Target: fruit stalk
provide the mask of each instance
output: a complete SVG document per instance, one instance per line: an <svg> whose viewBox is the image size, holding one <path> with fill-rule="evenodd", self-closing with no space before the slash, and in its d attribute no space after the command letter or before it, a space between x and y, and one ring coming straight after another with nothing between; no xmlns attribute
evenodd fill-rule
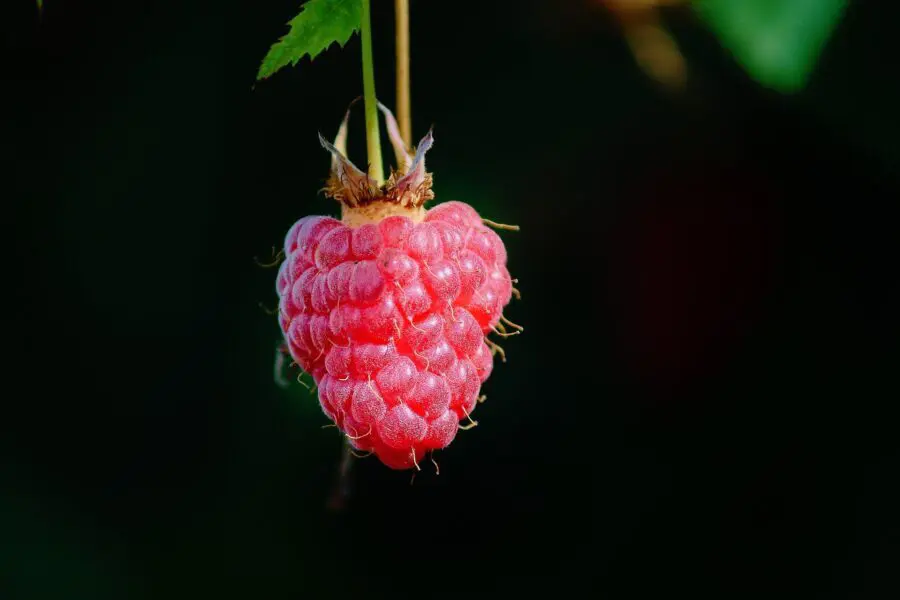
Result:
<svg viewBox="0 0 900 600"><path fill-rule="evenodd" d="M370 11L370 0L362 0L361 30L364 98L369 176L380 186L384 181L384 176L379 134L377 101L375 91L374 68Z"/></svg>
<svg viewBox="0 0 900 600"><path fill-rule="evenodd" d="M401 138L408 149L412 144L411 119L410 76L410 43L409 14L409 0L395 0L396 57L397 113Z"/></svg>

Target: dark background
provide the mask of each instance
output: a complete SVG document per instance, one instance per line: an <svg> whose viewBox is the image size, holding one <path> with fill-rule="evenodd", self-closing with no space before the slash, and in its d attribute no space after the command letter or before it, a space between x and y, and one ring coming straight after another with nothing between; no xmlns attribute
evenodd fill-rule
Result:
<svg viewBox="0 0 900 600"><path fill-rule="evenodd" d="M348 103L361 92L358 37L250 89L260 60L298 8L299 1L223 2L48 2L41 22L28 2L3 3L3 151L5 403L0 440L0 594L1 598L440 597L536 592L567 596L581 589L613 598L670 596L872 598L897 595L899 454L892 408L897 401L896 207L900 196L894 22L882 3L856 2L847 13L806 92L787 99L756 86L689 13L666 13L692 71L686 93L671 94L640 72L610 14L592 2L411 2L414 138L434 123L436 143L428 158L438 200L464 200L495 221L519 223L522 232L503 234L523 298L506 310L527 332L505 344L510 362L496 365L476 415L481 424L439 454L440 477L427 466L414 482L370 459L355 462L349 503L342 513L325 511L341 452L340 438L302 387L279 390L272 377L278 326L257 304L275 305L274 272L255 265L301 215L338 212L320 193L329 163L315 133L332 136ZM388 2L373 7L377 93L393 107L392 12ZM351 159L363 164L362 110L351 120Z"/></svg>

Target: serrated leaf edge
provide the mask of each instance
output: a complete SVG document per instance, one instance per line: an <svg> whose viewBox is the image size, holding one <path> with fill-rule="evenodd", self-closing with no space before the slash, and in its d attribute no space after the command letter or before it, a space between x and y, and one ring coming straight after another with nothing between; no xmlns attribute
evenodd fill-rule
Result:
<svg viewBox="0 0 900 600"><path fill-rule="evenodd" d="M309 52L304 52L297 56L292 58L285 64L273 69L265 74L263 74L265 64L268 58L275 48L284 42L291 33L293 26L293 22L302 15L307 8L308 2L304 2L299 13L284 24L288 27L288 31L284 34L274 43L270 47L268 51L262 60L256 79L258 81L267 79L285 67L289 66L293 67L306 56L309 56L311 62L318 56L328 50L336 43L342 50L354 34L358 34L361 30L359 25L350 30L350 34L342 41L339 39L334 39L321 49L314 54Z"/></svg>

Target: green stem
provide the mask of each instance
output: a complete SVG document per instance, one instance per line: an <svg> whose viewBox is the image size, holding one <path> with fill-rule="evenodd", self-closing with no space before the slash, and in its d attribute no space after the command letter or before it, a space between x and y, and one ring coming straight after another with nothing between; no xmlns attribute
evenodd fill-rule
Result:
<svg viewBox="0 0 900 600"><path fill-rule="evenodd" d="M370 12L370 0L362 0L361 31L363 70L364 98L367 146L369 169L369 176L380 185L384 182L384 176L380 142L377 101L375 92L374 69Z"/></svg>

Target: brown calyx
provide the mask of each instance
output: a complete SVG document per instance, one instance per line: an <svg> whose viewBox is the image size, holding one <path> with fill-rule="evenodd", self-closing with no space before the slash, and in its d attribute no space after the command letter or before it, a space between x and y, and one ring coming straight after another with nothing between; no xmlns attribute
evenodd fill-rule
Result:
<svg viewBox="0 0 900 600"><path fill-rule="evenodd" d="M379 183L354 165L346 156L346 144L349 109L345 115L333 145L319 135L320 142L332 155L331 171L324 190L326 195L339 201L342 207L342 219L348 226L357 226L364 223L377 222L388 216L397 215L407 216L417 223L425 216L424 204L435 197L432 188L432 175L425 170L424 155L434 142L431 131L422 139L414 153L409 151L400 138L399 129L391 112L379 102L379 108L384 114L390 139L400 169L391 169L391 175L385 183Z"/></svg>

